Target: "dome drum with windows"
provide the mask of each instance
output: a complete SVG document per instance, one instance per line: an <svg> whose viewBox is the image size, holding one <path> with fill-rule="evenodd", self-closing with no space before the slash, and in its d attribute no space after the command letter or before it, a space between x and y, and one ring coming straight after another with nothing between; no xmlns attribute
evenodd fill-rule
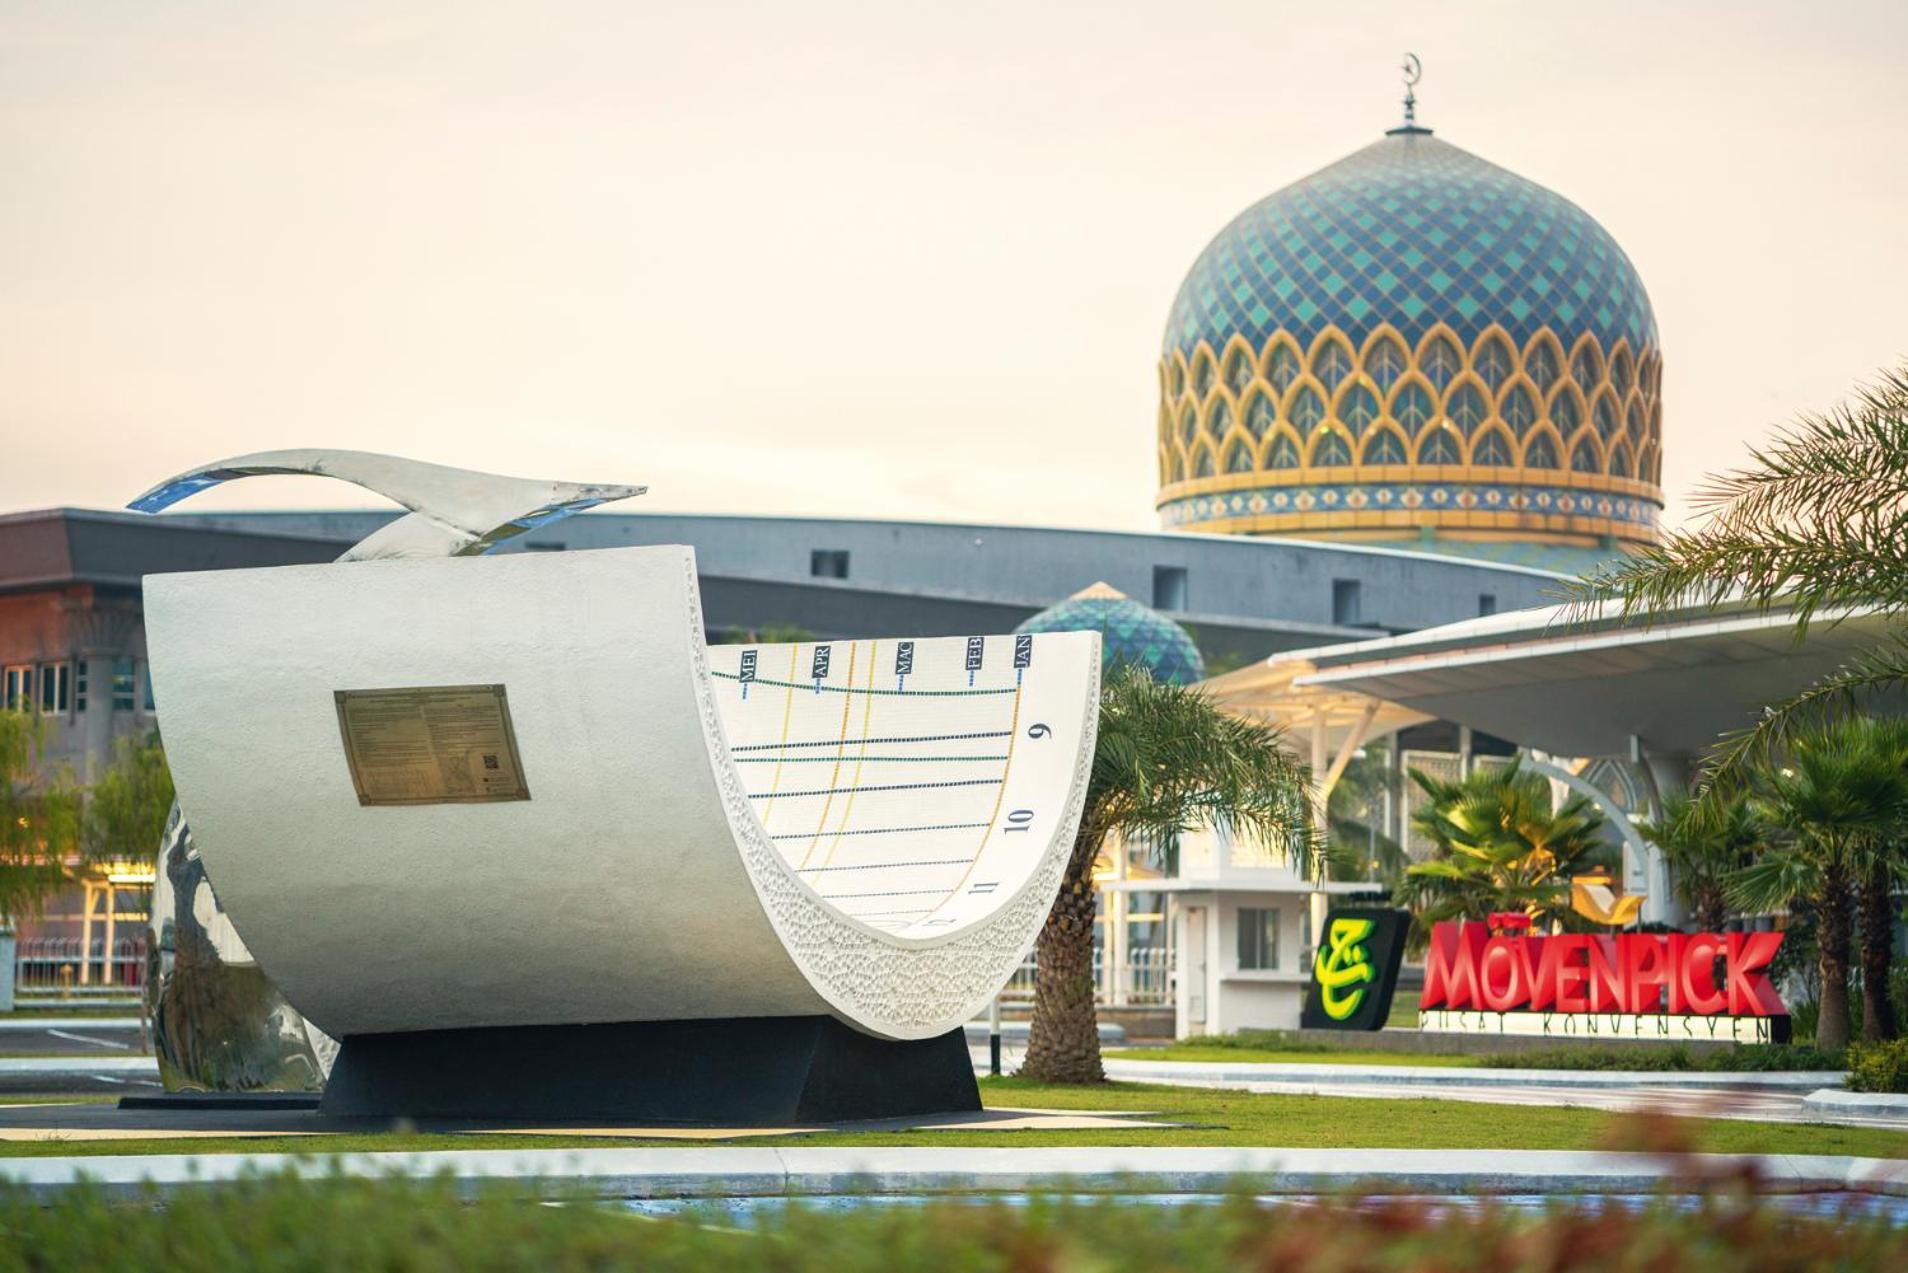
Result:
<svg viewBox="0 0 1908 1273"><path fill-rule="evenodd" d="M1159 371L1158 506L1165 526L1187 530L1357 538L1627 546L1656 541L1661 506L1661 355L1649 299L1633 266L1612 237L1574 203L1408 124L1383 139L1253 205L1227 226L1196 260L1171 309Z"/></svg>

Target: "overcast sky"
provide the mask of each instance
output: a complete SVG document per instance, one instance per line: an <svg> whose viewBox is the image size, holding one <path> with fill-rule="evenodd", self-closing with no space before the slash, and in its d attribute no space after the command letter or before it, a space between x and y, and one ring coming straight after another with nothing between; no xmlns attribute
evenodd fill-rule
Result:
<svg viewBox="0 0 1908 1273"><path fill-rule="evenodd" d="M1665 479L1673 522L1702 473L1736 460L1770 426L1908 355L1908 3L1724 3L1167 3L575 3L0 0L0 511L57 504L115 506L175 470L242 452L288 446L358 447L538 477L647 482L647 508L1153 527L1155 364L1165 315L1184 271L1213 234L1246 204L1374 139L1396 120L1401 51L1423 57L1420 118L1444 138L1565 194L1599 219L1627 249L1650 290L1665 348ZM356 503L348 487L281 479L232 487L191 506Z"/></svg>

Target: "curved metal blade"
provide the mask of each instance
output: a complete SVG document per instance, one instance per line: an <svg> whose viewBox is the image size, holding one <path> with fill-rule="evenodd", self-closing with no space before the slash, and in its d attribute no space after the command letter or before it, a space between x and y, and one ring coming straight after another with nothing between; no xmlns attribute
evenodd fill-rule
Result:
<svg viewBox="0 0 1908 1273"><path fill-rule="evenodd" d="M644 486L566 483L500 476L368 452L297 449L250 454L201 466L159 483L127 505L136 512L157 513L203 490L239 478L263 475L311 475L338 478L385 496L411 510L410 514L386 525L344 554L339 560L481 554L518 535L595 506L645 493Z"/></svg>

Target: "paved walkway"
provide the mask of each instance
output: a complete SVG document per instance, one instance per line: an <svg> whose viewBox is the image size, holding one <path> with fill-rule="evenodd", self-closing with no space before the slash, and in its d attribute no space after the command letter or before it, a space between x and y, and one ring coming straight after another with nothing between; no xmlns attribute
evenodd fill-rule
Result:
<svg viewBox="0 0 1908 1273"><path fill-rule="evenodd" d="M1090 1148L725 1148L456 1151L323 1156L221 1154L0 1159L0 1177L47 1195L87 1178L114 1193L134 1193L148 1181L163 1192L265 1172L432 1175L447 1173L466 1188L497 1180L536 1180L609 1198L731 1197L780 1195L909 1194L943 1191L1008 1193L1060 1189L1158 1194L1223 1193L1244 1177L1262 1194L1304 1194L1361 1187L1420 1194L1638 1194L1754 1170L1769 1193L1848 1192L1908 1198L1908 1162L1833 1156L1690 1155L1682 1158L1568 1151Z"/></svg>

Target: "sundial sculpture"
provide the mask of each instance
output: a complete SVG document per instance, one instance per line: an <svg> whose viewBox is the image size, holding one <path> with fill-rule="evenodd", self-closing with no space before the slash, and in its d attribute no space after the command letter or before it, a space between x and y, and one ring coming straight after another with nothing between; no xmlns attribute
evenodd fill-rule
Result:
<svg viewBox="0 0 1908 1273"><path fill-rule="evenodd" d="M226 460L165 482L132 506L152 513L222 480L265 472L337 476L392 496L411 510L329 565L162 575L146 579L146 622L153 681L183 815L168 838L177 860L187 839L223 914L293 1012L258 999L270 1021L226 1024L280 1038L299 1015L341 1046L322 1103L334 1113L785 1121L886 1116L979 1106L962 1026L986 1006L1025 956L1053 902L1080 815L1097 725L1098 635L1077 633L705 646L693 550L678 546L480 556L516 533L641 489L524 482L354 452L287 451ZM192 1030L192 995L158 1023L162 1053ZM192 899L173 906L183 931Z"/></svg>

